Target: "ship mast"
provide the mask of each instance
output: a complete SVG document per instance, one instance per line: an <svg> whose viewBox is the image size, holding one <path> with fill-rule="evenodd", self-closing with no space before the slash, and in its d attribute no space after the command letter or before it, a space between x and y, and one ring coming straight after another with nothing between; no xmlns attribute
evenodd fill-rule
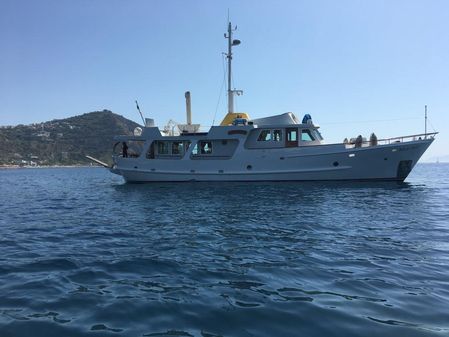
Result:
<svg viewBox="0 0 449 337"><path fill-rule="evenodd" d="M228 32L224 34L225 38L228 39L228 52L226 56L228 60L228 91L227 89L228 97L228 113L234 113L234 96L235 94L239 95L243 94L243 90L234 90L231 88L232 82L232 47L240 44L242 42L239 40L232 40L232 32L238 28L232 29L231 22L228 22Z"/></svg>

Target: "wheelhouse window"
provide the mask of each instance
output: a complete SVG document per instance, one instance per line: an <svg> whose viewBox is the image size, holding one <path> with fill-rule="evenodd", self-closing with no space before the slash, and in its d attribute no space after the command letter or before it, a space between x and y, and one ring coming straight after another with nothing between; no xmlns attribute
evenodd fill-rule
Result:
<svg viewBox="0 0 449 337"><path fill-rule="evenodd" d="M308 129L303 129L301 132L301 140L306 142L309 141L314 141L315 139L310 130Z"/></svg>
<svg viewBox="0 0 449 337"><path fill-rule="evenodd" d="M273 130L273 141L277 141L278 142L282 141L282 131L278 129L274 129L276 130Z"/></svg>
<svg viewBox="0 0 449 337"><path fill-rule="evenodd" d="M257 141L263 142L268 141L274 141L278 142L282 141L282 130L278 129L273 129L275 130L261 130L261 131L257 139Z"/></svg>
<svg viewBox="0 0 449 337"><path fill-rule="evenodd" d="M271 141L271 130L262 130L260 133L258 138L257 141Z"/></svg>
<svg viewBox="0 0 449 337"><path fill-rule="evenodd" d="M314 137L315 135L315 139L321 140L322 142L323 138L321 134L318 129L314 129L313 132Z"/></svg>
<svg viewBox="0 0 449 337"><path fill-rule="evenodd" d="M288 130L287 133L287 141L289 142L293 142L298 140L297 133L297 129L291 129L293 130Z"/></svg>

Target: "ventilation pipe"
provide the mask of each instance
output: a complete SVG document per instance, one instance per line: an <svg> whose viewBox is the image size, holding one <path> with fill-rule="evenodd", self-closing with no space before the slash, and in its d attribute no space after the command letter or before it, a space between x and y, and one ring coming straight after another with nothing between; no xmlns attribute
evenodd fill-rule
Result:
<svg viewBox="0 0 449 337"><path fill-rule="evenodd" d="M187 121L187 125L191 125L192 124L191 115L191 98L190 93L188 90L186 93L185 91L186 105L186 109Z"/></svg>

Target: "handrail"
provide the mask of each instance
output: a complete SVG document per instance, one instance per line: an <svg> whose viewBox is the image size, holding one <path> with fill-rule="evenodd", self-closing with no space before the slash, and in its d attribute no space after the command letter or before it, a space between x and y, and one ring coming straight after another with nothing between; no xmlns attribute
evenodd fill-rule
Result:
<svg viewBox="0 0 449 337"><path fill-rule="evenodd" d="M389 144L394 141L395 142L404 142L404 139L408 139L413 141L425 139L430 138L434 138L437 133L438 135L438 132L435 132L431 133L427 133L411 135L395 137L382 139L379 139L378 142L382 142L385 144Z"/></svg>
<svg viewBox="0 0 449 337"><path fill-rule="evenodd" d="M379 145L386 145L394 143L401 143L409 141L414 141L430 139L434 139L435 135L439 134L437 133L439 132L434 132L432 133L427 133L411 135L395 137L382 139L379 139L373 143L372 141L368 140L366 140L362 141L358 147L374 146ZM349 148L356 147L356 143L355 142L351 142L349 143L345 143L346 147L346 148L351 147Z"/></svg>

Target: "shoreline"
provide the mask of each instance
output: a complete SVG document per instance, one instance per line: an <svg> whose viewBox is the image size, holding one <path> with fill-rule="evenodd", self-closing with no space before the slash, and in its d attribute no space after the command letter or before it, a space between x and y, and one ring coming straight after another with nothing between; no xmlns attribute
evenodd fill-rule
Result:
<svg viewBox="0 0 449 337"><path fill-rule="evenodd" d="M3 169L36 169L57 168L105 168L99 165L83 165L79 164L81 165L47 165L29 166L9 165L0 165L0 170Z"/></svg>

